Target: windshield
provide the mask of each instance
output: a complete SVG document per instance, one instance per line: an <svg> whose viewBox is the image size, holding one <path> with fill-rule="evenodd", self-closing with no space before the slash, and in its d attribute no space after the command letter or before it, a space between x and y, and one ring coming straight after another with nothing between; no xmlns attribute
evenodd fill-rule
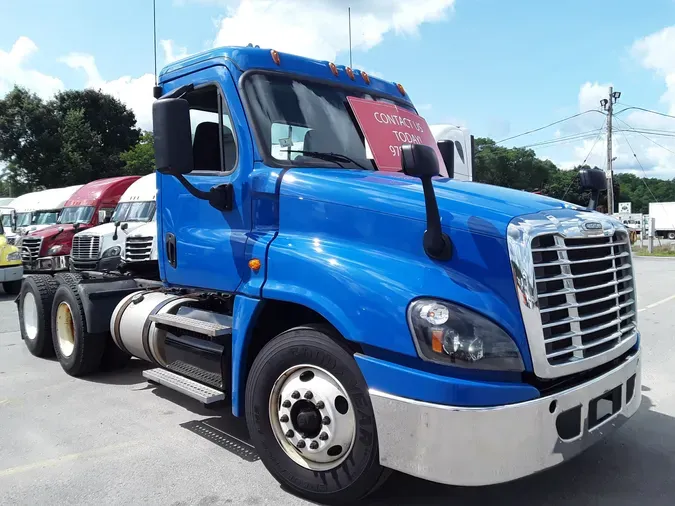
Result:
<svg viewBox="0 0 675 506"><path fill-rule="evenodd" d="M39 211L35 212L32 218L32 225L52 225L57 223L57 219L59 215L59 210L50 210L48 211Z"/></svg>
<svg viewBox="0 0 675 506"><path fill-rule="evenodd" d="M9 214L4 214L3 213L1 222L4 227L8 229L11 229L11 215Z"/></svg>
<svg viewBox="0 0 675 506"><path fill-rule="evenodd" d="M147 222L153 220L155 209L155 201L147 201L145 202L129 202L119 203L114 212L112 218L112 222L127 221Z"/></svg>
<svg viewBox="0 0 675 506"><path fill-rule="evenodd" d="M96 207L93 206L76 206L72 207L67 207L63 209L58 219L58 223L63 224L88 224L91 220Z"/></svg>
<svg viewBox="0 0 675 506"><path fill-rule="evenodd" d="M282 164L290 164L294 166L311 166L340 167L335 162L322 160L294 151L311 151L344 155L359 163L339 161L345 168L355 168L359 165L370 168L376 168L362 135L353 118L347 102L349 96L395 104L414 112L412 107L387 99L367 94L357 89L351 89L297 79L281 75L255 74L246 79L245 90L266 154Z"/></svg>
<svg viewBox="0 0 675 506"><path fill-rule="evenodd" d="M31 224L32 214L29 212L24 212L20 213L16 213L16 226L19 227L26 227L30 225Z"/></svg>

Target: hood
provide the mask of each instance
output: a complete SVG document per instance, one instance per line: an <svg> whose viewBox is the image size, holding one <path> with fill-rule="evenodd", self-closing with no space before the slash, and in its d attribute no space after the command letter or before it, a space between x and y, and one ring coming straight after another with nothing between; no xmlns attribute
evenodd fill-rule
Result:
<svg viewBox="0 0 675 506"><path fill-rule="evenodd" d="M284 175L280 193L285 196L306 198L425 221L426 213L421 180L400 173L376 172L370 173L354 170L313 169L292 169ZM437 177L433 183L443 226L503 238L510 221L517 216L555 209L586 209L566 202L527 192L472 182Z"/></svg>
<svg viewBox="0 0 675 506"><path fill-rule="evenodd" d="M157 233L157 225L156 221L155 221L145 223L141 226L135 229L132 233L128 234L129 236L140 237L156 237Z"/></svg>
<svg viewBox="0 0 675 506"><path fill-rule="evenodd" d="M29 225L31 226L24 227L20 227L19 229L21 233L26 234L32 233L34 232L43 230L47 228L54 227L54 225Z"/></svg>
<svg viewBox="0 0 675 506"><path fill-rule="evenodd" d="M114 235L115 229L115 223L111 222L89 228L77 233L77 235L103 236L110 236ZM122 230L121 226L117 228L118 235L123 237L128 235L140 227L147 225L148 222L129 221L131 222L121 222L120 225L127 223L127 230Z"/></svg>
<svg viewBox="0 0 675 506"><path fill-rule="evenodd" d="M59 235L59 237L64 236L73 235L74 233L73 224L53 224L55 225L44 226L37 230L30 232L29 231L29 235L35 237L41 237L45 239L51 238L55 236L59 233L59 229L64 229ZM87 225L81 225L78 230L83 230Z"/></svg>
<svg viewBox="0 0 675 506"><path fill-rule="evenodd" d="M21 259L9 261L6 257L11 253L17 252L19 250L15 246L8 244L4 235L0 235L0 266L18 265L21 264Z"/></svg>

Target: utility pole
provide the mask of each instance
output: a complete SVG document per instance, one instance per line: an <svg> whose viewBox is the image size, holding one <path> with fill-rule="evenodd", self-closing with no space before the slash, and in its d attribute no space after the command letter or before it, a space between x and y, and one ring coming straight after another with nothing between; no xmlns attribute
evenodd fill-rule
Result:
<svg viewBox="0 0 675 506"><path fill-rule="evenodd" d="M349 42L349 65L351 69L353 67L352 60L352 42L351 21L351 9L352 8L348 7L348 20Z"/></svg>
<svg viewBox="0 0 675 506"><path fill-rule="evenodd" d="M602 107L607 113L607 160L608 182L607 194L608 208L608 214L611 215L614 213L614 199L613 176L613 168L612 164L614 159L612 155L612 126L613 106L621 95L621 92L615 92L610 85L608 99L602 99L600 103Z"/></svg>

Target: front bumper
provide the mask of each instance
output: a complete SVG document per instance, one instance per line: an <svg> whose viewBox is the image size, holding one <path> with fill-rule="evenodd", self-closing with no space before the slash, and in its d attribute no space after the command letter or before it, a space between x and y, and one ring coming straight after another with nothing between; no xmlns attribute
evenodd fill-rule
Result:
<svg viewBox="0 0 675 506"><path fill-rule="evenodd" d="M477 486L505 482L529 475L561 463L575 456L627 421L638 410L641 400L641 360L639 350L617 367L601 376L571 389L546 397L511 405L482 408L465 408L427 403L394 396L374 390L370 391L378 433L381 465L421 478L450 485ZM608 417L597 419L605 410ZM600 397L608 399L595 402Z"/></svg>
<svg viewBox="0 0 675 506"><path fill-rule="evenodd" d="M29 273L50 272L63 271L68 270L68 256L64 255L60 256L54 256L40 257L30 262L24 262L24 270Z"/></svg>
<svg viewBox="0 0 675 506"><path fill-rule="evenodd" d="M97 260L87 260L71 259L70 262L71 268L76 271L111 271L119 268L121 260L121 256L114 256L99 259Z"/></svg>
<svg viewBox="0 0 675 506"><path fill-rule="evenodd" d="M15 265L17 266L0 267L0 282L7 282L16 281L22 279L23 273L23 265Z"/></svg>

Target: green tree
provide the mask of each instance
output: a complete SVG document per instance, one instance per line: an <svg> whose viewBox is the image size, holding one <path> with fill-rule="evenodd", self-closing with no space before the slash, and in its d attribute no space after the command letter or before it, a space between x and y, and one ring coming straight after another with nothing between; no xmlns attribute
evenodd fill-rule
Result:
<svg viewBox="0 0 675 506"><path fill-rule="evenodd" d="M51 100L46 101L22 88L16 87L0 101L0 160L7 163L8 180L13 188L29 191L75 184L83 184L96 179L119 175L124 172L121 155L132 148L139 142L140 135L133 112L114 97L95 90L72 90L59 93Z"/></svg>
<svg viewBox="0 0 675 506"><path fill-rule="evenodd" d="M140 141L133 147L119 156L124 163L124 170L127 175L145 175L153 172L155 168L154 147L154 138L151 132L145 131L141 136Z"/></svg>

